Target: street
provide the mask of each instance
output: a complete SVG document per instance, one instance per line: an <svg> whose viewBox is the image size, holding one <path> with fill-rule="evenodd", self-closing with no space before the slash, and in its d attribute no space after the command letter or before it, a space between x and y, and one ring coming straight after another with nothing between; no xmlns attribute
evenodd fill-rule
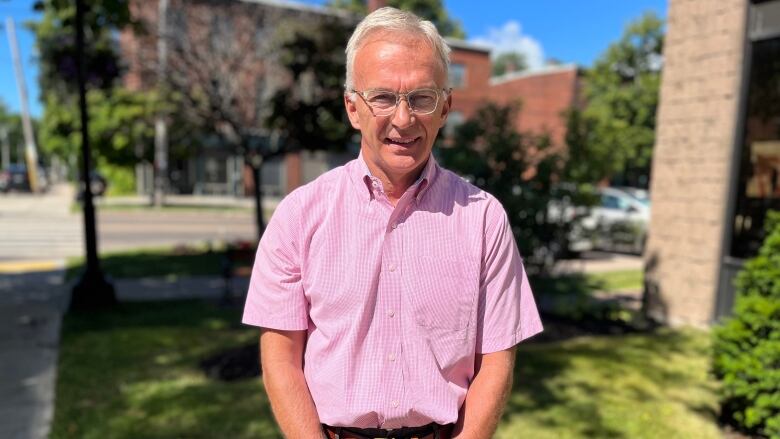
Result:
<svg viewBox="0 0 780 439"><path fill-rule="evenodd" d="M97 219L99 252L111 252L132 249L228 242L237 240L256 241L253 209L221 209L214 206L207 206L201 209L191 208L184 209L114 208L98 209ZM20 194L0 195L0 263L8 264L12 261L23 261L28 264L37 261L60 261L64 258L83 255L84 250L82 213L72 208L73 190L69 185L60 185L43 195ZM589 252L579 259L560 261L554 270L559 273L576 271L591 272L638 269L642 267L641 256L599 252Z"/></svg>
<svg viewBox="0 0 780 439"><path fill-rule="evenodd" d="M199 210L183 209L169 209L158 211L150 209L112 209L98 210L97 219L99 252L108 252L138 248L161 247L177 245L191 245L209 242L213 243L237 240L256 241L256 235L253 210L249 209L221 209L211 207ZM69 257L80 256L84 254L83 221L81 212L71 208L74 197L72 188L67 185L58 185L45 194L36 195L19 193L0 195L0 263L23 261L28 265L36 261L60 261Z"/></svg>

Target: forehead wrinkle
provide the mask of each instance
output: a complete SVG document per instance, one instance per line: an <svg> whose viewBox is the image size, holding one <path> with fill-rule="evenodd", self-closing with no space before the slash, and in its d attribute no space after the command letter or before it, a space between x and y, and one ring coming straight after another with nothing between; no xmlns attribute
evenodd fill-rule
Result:
<svg viewBox="0 0 780 439"><path fill-rule="evenodd" d="M375 69L364 72L365 53L373 53L380 64L385 63L399 64L396 60L388 61L386 59L396 57L399 48L408 49L411 55L405 58L402 62L412 68L429 67L434 70L433 83L419 86L414 88L438 88L439 82L443 83L444 69L435 55L433 46L423 37L414 35L400 36L388 31L375 31L356 50L355 63L353 67L354 85L357 89L366 88L393 90L385 86L365 86L365 81L376 79L378 75ZM366 51L379 44L382 46L374 48L372 52ZM423 56L424 48L428 49L427 56Z"/></svg>

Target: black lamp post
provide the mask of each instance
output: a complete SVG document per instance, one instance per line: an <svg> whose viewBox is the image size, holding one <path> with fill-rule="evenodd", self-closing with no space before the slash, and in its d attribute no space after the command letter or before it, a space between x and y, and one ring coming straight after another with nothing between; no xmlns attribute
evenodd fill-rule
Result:
<svg viewBox="0 0 780 439"><path fill-rule="evenodd" d="M76 34L76 61L80 116L81 120L82 156L81 174L83 189L83 206L85 234L86 268L76 285L73 287L70 308L76 310L91 309L110 306L116 303L116 299L114 287L105 277L101 269L97 251L97 240L95 214L93 199L90 183L91 159L88 131L88 116L86 98L84 51L84 33L83 24L84 9L83 0L76 0L76 14L75 18Z"/></svg>

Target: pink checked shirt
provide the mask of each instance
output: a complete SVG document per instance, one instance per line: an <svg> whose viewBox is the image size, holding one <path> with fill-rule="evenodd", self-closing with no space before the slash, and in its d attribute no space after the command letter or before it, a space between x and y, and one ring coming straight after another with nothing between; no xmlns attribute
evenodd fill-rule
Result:
<svg viewBox="0 0 780 439"><path fill-rule="evenodd" d="M475 353L488 353L507 349L542 330L534 299L503 208L495 198L438 166L432 156L421 177L393 207L383 192L379 180L371 176L362 156L292 192L280 203L260 241L243 316L243 323L281 330L308 330L304 362L304 374L321 422L334 426L389 429L433 423L455 423L474 373Z"/></svg>

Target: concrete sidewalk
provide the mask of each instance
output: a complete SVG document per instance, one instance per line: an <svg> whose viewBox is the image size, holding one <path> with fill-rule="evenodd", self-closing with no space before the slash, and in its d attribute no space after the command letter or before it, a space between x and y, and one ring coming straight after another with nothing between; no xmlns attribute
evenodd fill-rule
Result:
<svg viewBox="0 0 780 439"><path fill-rule="evenodd" d="M43 439L48 437L53 417L59 343L62 318L67 309L71 285L64 282L64 269L18 273L0 273L0 439ZM114 282L119 301L169 300L193 298L220 300L225 292L225 281L220 277L184 277L121 279ZM232 300L242 301L248 285L248 278L239 278L231 281L230 290Z"/></svg>
<svg viewBox="0 0 780 439"><path fill-rule="evenodd" d="M66 306L67 296L63 283L63 270L0 275L0 437L11 439L47 438L53 414L53 404L56 379L56 369L61 319Z"/></svg>

